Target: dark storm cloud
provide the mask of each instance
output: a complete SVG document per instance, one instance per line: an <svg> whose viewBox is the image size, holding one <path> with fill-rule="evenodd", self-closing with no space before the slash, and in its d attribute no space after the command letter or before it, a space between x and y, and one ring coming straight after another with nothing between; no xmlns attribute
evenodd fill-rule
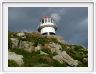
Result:
<svg viewBox="0 0 96 74"><path fill-rule="evenodd" d="M54 7L56 8L49 7L51 8L47 7L42 7L44 8L38 7L33 7L35 8L31 7L11 7L9 8L8 9L8 25L9 31L18 31L16 32L20 31L18 32L23 31L37 31L37 28L40 22L40 18L42 18L44 16L50 16L54 18L56 23L58 26L57 35L59 35L63 36L65 41L76 44L80 44L86 46L87 48L88 44L88 8L86 7L63 7L65 8L61 7L62 8Z"/></svg>

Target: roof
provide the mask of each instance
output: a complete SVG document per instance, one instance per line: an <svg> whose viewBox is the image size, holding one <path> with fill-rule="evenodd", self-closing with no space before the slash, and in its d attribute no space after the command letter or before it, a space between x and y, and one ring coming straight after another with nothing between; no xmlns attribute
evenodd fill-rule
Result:
<svg viewBox="0 0 96 74"><path fill-rule="evenodd" d="M51 18L53 17L47 16L43 16L42 19L45 18Z"/></svg>

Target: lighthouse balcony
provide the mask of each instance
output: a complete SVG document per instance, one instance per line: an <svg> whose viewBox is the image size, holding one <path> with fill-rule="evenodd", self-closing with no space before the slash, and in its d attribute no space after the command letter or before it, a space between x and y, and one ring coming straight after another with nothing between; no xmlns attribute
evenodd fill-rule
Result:
<svg viewBox="0 0 96 74"><path fill-rule="evenodd" d="M49 25L54 25L56 24L49 22L45 22L47 23L40 23L40 26Z"/></svg>
<svg viewBox="0 0 96 74"><path fill-rule="evenodd" d="M42 28L49 27L51 27L55 29L56 31L57 29L57 25L42 25L44 26L39 26L38 29L39 33L40 32Z"/></svg>
<svg viewBox="0 0 96 74"><path fill-rule="evenodd" d="M42 28L40 32L41 32L42 35L55 35L55 29L52 27L44 27L46 28Z"/></svg>

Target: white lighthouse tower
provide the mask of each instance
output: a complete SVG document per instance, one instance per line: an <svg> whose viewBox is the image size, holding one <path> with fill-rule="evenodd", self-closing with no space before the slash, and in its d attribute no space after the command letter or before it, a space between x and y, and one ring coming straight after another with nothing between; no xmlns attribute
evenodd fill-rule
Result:
<svg viewBox="0 0 96 74"><path fill-rule="evenodd" d="M38 27L38 31L43 35L55 35L56 34L55 31L57 30L57 26L54 24L54 20L50 17L46 16L47 17L43 17L40 22L40 26Z"/></svg>

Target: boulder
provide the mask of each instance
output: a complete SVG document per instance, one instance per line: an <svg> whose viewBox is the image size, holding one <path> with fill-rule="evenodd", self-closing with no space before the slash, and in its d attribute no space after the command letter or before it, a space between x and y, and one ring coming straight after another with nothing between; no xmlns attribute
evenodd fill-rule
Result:
<svg viewBox="0 0 96 74"><path fill-rule="evenodd" d="M13 60L14 61L20 66L24 64L23 60L23 56L21 55L19 55L14 52L8 52L8 60Z"/></svg>
<svg viewBox="0 0 96 74"><path fill-rule="evenodd" d="M88 58L83 58L83 62L88 62Z"/></svg>
<svg viewBox="0 0 96 74"><path fill-rule="evenodd" d="M17 36L21 37L26 35L24 34L26 33L21 32L23 33L17 33Z"/></svg>
<svg viewBox="0 0 96 74"><path fill-rule="evenodd" d="M25 50L26 51L32 53L30 52L35 51L35 47L34 47L32 42L25 41L21 41L20 44L19 48L21 48Z"/></svg>
<svg viewBox="0 0 96 74"><path fill-rule="evenodd" d="M18 36L22 38L26 38L25 33L21 32L22 33L17 33L17 37Z"/></svg>
<svg viewBox="0 0 96 74"><path fill-rule="evenodd" d="M55 55L54 57L53 55L53 59L57 60L58 61L62 64L63 64L64 60L63 62L63 57L59 55Z"/></svg>
<svg viewBox="0 0 96 74"><path fill-rule="evenodd" d="M12 48L17 48L18 46L19 41L18 38L10 38L10 39L12 43Z"/></svg>
<svg viewBox="0 0 96 74"><path fill-rule="evenodd" d="M41 49L41 45L37 45L37 47L35 47L35 51L37 51Z"/></svg>
<svg viewBox="0 0 96 74"><path fill-rule="evenodd" d="M61 45L54 43L50 43L48 46L48 47L51 51L53 53L55 52L58 53L62 51L59 49L62 49Z"/></svg>
<svg viewBox="0 0 96 74"><path fill-rule="evenodd" d="M48 54L40 50L40 54L44 55L48 55Z"/></svg>
<svg viewBox="0 0 96 74"><path fill-rule="evenodd" d="M64 51L55 56L53 56L53 59L57 60L61 63L65 62L71 66L77 66L78 64L78 62L79 61L75 60L69 56L66 52L67 51Z"/></svg>

